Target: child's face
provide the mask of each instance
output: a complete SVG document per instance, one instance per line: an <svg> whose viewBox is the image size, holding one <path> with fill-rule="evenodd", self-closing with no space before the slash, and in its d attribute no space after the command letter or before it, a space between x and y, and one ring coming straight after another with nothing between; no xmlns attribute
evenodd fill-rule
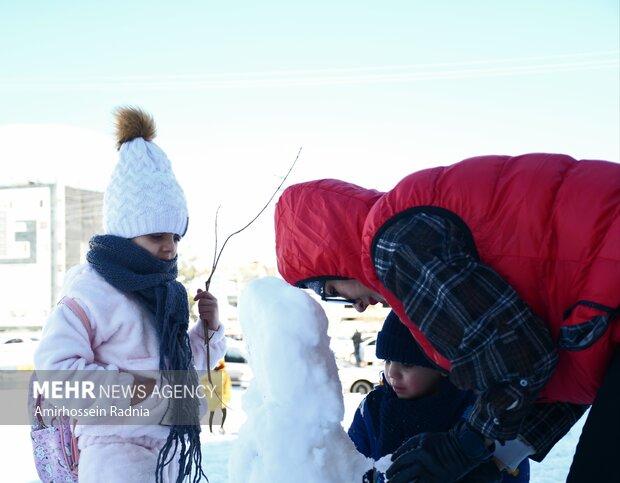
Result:
<svg viewBox="0 0 620 483"><path fill-rule="evenodd" d="M360 283L358 280L352 279L342 280L338 279L327 280L324 287L325 293L330 296L338 296L355 301L353 305L358 312L363 312L369 305L373 305L385 301L381 295Z"/></svg>
<svg viewBox="0 0 620 483"><path fill-rule="evenodd" d="M400 399L411 399L427 395L432 393L438 389L440 381L443 376L439 371L427 367L404 364L398 362L386 361L384 371L387 381Z"/></svg>
<svg viewBox="0 0 620 483"><path fill-rule="evenodd" d="M143 235L131 239L132 242L146 250L155 257L161 260L168 261L174 259L177 253L177 246L180 239L178 235L170 233L155 233L153 234Z"/></svg>

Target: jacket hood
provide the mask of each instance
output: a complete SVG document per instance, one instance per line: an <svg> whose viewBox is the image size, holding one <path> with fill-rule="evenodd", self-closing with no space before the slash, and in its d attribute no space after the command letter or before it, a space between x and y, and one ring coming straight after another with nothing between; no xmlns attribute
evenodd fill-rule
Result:
<svg viewBox="0 0 620 483"><path fill-rule="evenodd" d="M301 287L306 280L320 278L353 278L370 287L361 266L361 235L365 220L371 208L384 193L338 180L326 179L296 184L286 189L281 196L275 208L275 230L277 263L279 272L288 283Z"/></svg>

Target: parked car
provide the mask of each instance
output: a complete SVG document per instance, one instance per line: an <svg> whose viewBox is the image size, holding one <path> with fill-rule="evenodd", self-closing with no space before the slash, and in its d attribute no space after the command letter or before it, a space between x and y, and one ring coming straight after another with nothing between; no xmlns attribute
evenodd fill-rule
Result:
<svg viewBox="0 0 620 483"><path fill-rule="evenodd" d="M16 334L15 333L5 335L0 338L0 369L7 370L32 370L34 367L34 352L40 340L38 334L29 333L23 334Z"/></svg>
<svg viewBox="0 0 620 483"><path fill-rule="evenodd" d="M253 377L253 373L248 361L248 356L243 342L228 338L227 343L227 350L224 358L226 367L226 370L230 376L232 385L247 388L250 382Z"/></svg>
<svg viewBox="0 0 620 483"><path fill-rule="evenodd" d="M337 359L345 360L349 361L349 360L353 353L353 343L351 338L351 334L347 333L348 334L342 334L330 335L330 348L334 354Z"/></svg>
<svg viewBox="0 0 620 483"><path fill-rule="evenodd" d="M383 368L382 366L374 365L363 367L358 367L353 364L343 361L337 360L338 371L343 391L348 392L364 394L368 394L373 388L381 383L381 375Z"/></svg>

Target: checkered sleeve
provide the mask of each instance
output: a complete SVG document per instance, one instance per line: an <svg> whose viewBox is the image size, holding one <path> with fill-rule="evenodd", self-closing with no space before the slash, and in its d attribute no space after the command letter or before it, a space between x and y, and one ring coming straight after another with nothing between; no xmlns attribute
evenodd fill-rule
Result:
<svg viewBox="0 0 620 483"><path fill-rule="evenodd" d="M374 248L373 259L379 279L402 303L409 317L420 329L436 349L451 362L450 379L460 388L473 390L478 396L469 419L470 424L487 437L501 441L515 438L525 418L532 409L538 394L551 375L557 363L557 354L549 333L542 321L536 317L511 286L489 267L479 262L469 231L448 216L432 213L418 212L410 217L400 217L380 233Z"/></svg>
<svg viewBox="0 0 620 483"><path fill-rule="evenodd" d="M554 403L536 404L532 409L525 419L521 429L520 435L528 444L536 449L536 453L530 458L536 461L541 461L556 443L561 439L586 411L589 406L558 402Z"/></svg>

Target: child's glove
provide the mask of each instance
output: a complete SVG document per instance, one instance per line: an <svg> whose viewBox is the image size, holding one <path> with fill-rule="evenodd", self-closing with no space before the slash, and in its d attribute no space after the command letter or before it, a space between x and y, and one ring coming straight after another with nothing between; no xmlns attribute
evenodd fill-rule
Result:
<svg viewBox="0 0 620 483"><path fill-rule="evenodd" d="M492 458L493 445L488 449L485 445L485 438L464 422L448 432L425 433L414 436L405 442L392 456L392 465L388 468L386 475L390 483L408 483L412 481L419 483L444 483L453 482L464 476L476 467Z"/></svg>

